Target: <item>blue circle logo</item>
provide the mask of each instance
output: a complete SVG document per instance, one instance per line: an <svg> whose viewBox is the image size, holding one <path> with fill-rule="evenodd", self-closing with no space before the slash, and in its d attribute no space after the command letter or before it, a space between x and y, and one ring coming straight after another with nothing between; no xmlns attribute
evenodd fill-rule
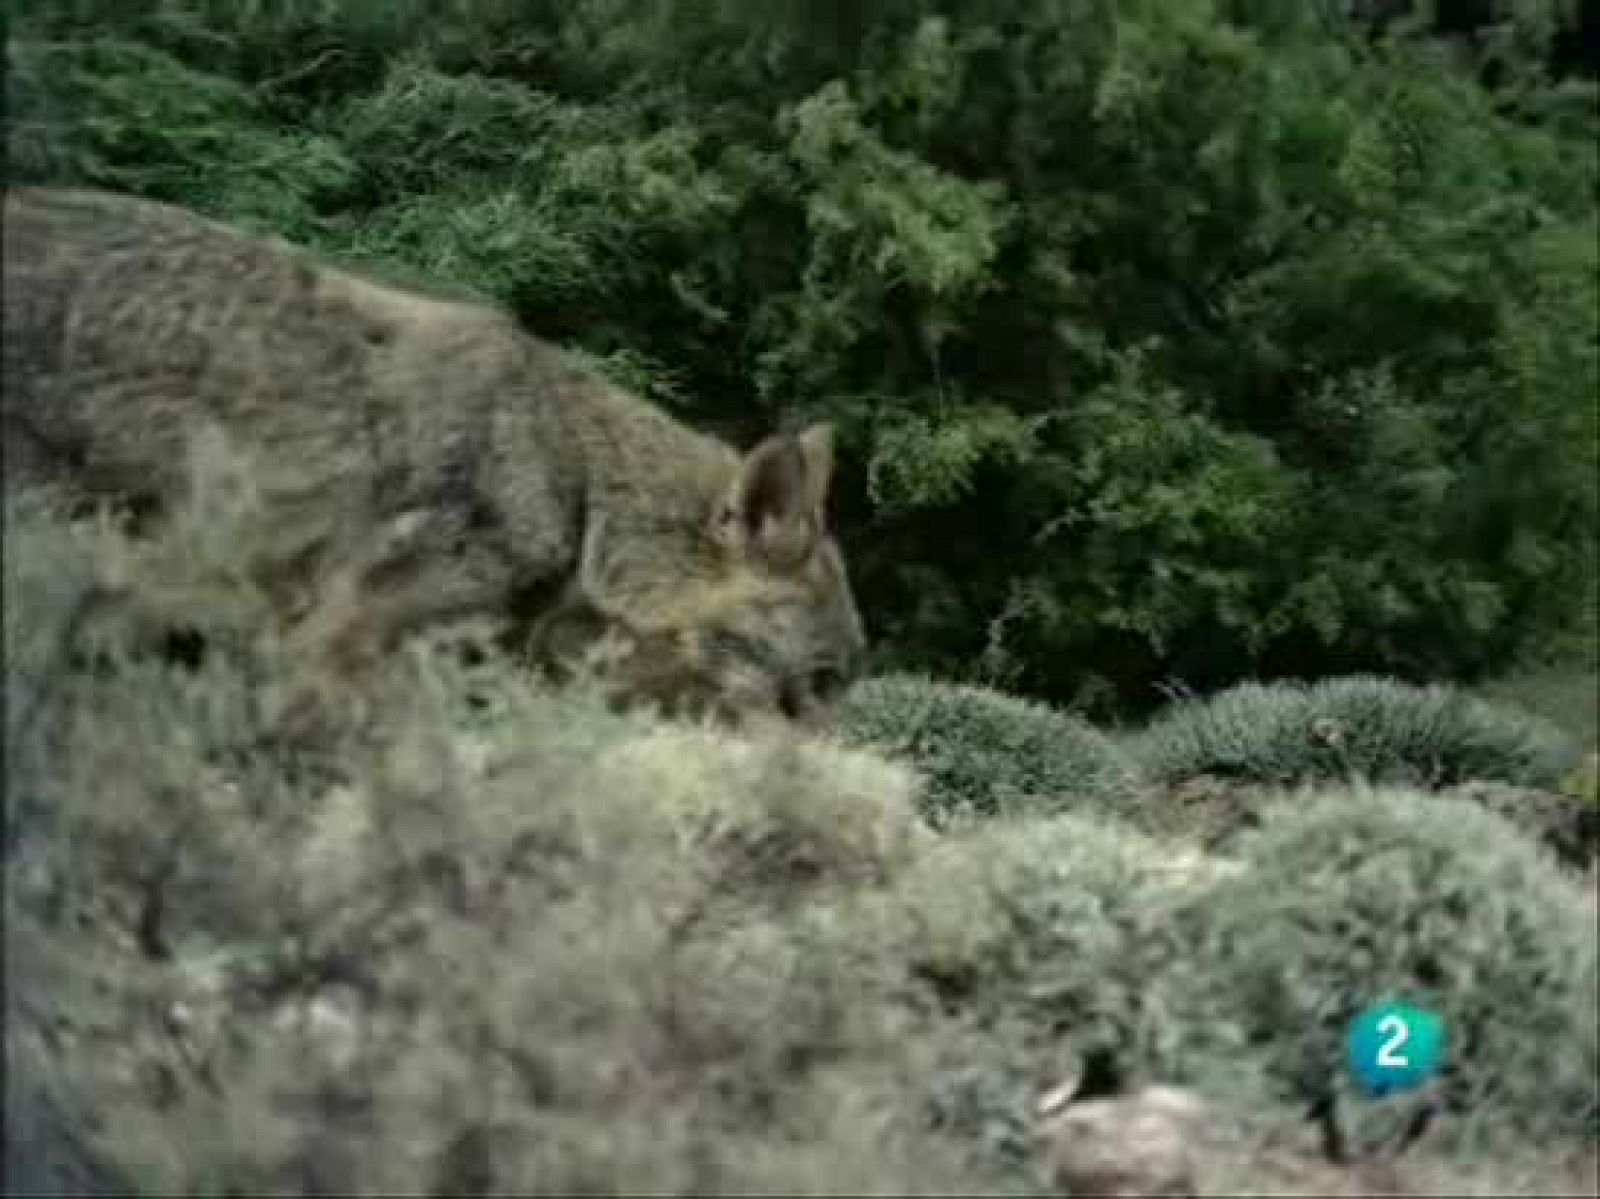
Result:
<svg viewBox="0 0 1600 1199"><path fill-rule="evenodd" d="M1371 1006L1359 1013L1349 1025L1346 1042L1347 1061L1360 1087L1370 1098L1418 1088L1437 1072L1444 1058L1444 1023L1437 1014L1427 1009L1399 1003L1384 1003Z"/></svg>

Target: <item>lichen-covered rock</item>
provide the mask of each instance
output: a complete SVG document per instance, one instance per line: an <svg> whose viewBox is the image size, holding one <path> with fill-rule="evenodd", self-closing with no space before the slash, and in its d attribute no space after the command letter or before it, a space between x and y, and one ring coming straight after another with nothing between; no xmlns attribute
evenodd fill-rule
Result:
<svg viewBox="0 0 1600 1199"><path fill-rule="evenodd" d="M1151 1086L1125 1096L1087 1100L1071 1104L1049 1124L1049 1172L1057 1191L1067 1196L1198 1196L1197 1174L1206 1107L1194 1093L1167 1086Z"/></svg>

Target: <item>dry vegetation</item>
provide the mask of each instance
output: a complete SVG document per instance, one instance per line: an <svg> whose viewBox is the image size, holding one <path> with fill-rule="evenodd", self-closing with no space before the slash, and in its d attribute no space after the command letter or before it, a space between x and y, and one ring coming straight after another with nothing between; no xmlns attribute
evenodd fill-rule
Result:
<svg viewBox="0 0 1600 1199"><path fill-rule="evenodd" d="M1564 859L1472 791L1281 777L1256 786L1150 780L1140 740L1049 734L1049 713L1032 709L1031 771L996 780L1006 802L938 821L940 786L973 792L988 747L963 735L962 703L982 729L1005 699L927 682L879 686L874 706L883 752L771 731L740 739L612 711L580 687L555 695L478 644L477 629L417 642L363 683L327 684L278 649L254 567L284 547L260 528L247 465L209 446L194 498L171 527L137 540L109 520L12 509L6 519L7 1171L13 1194L1035 1193L1058 1177L1037 1100L1076 1073L1090 1096L1163 1081L1193 1088L1209 1104L1198 1174L1203 1193L1591 1192L1598 1120L1593 840L1569 818ZM1323 1162L1306 1110L1337 1070L1337 1030L1354 1007L1393 990L1442 1009L1455 1038L1432 1129L1393 1169ZM1362 1145L1393 1135L1420 1099L1367 1103L1341 1095L1346 1121ZM1469 739L1481 775L1510 787L1497 764L1526 762L1523 722L1508 717L1499 736ZM1177 813L1209 798L1226 835L1201 840ZM1445 755L1463 738L1431 707ZM890 712L896 685L915 702L910 717ZM1108 786L1073 785L1075 763Z"/></svg>

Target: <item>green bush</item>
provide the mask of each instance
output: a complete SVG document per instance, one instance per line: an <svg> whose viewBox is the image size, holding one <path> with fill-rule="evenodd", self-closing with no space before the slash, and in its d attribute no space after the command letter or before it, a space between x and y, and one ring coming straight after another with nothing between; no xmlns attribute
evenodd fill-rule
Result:
<svg viewBox="0 0 1600 1199"><path fill-rule="evenodd" d="M1415 40L1359 38L1318 5L1161 1L966 5L943 12L870 2L841 17L794 4L751 8L670 1L420 5L411 0L161 6L28 0L14 12L8 37L8 145L14 178L94 183L175 200L354 259L490 295L699 421L751 438L781 417L831 416L843 435L837 510L888 668L958 677L986 649L1011 672L1009 687L1044 699L1145 708L1170 677L1207 690L1241 678L1367 672L1472 678L1506 663L1592 602L1597 490L1596 187L1592 86L1521 73L1499 94Z"/></svg>
<svg viewBox="0 0 1600 1199"><path fill-rule="evenodd" d="M1067 1063L1073 1054L1108 1049L1122 1055L1124 1066L1147 1066L1166 1035L1165 997L1154 987L1171 946L1163 930L1181 897L1227 867L1184 848L1164 846L1133 830L1078 814L994 821L948 835L896 878L884 903L887 936L910 974L939 999L933 1007L1018 1044L1052 1062Z"/></svg>
<svg viewBox="0 0 1600 1199"><path fill-rule="evenodd" d="M1480 684L1475 691L1489 702L1510 704L1545 719L1562 728L1575 741L1592 749L1600 749L1600 688L1595 685L1600 672L1600 603L1590 605L1583 624L1543 646L1540 652L1517 664L1500 676Z"/></svg>
<svg viewBox="0 0 1600 1199"><path fill-rule="evenodd" d="M889 676L861 681L847 693L836 718L840 734L848 743L869 746L915 764L928 782L923 809L936 823L964 814L1036 813L1091 807L1114 811L1132 787L1132 772L1112 739L1079 720L1049 707L980 687L949 684L918 677Z"/></svg>
<svg viewBox="0 0 1600 1199"><path fill-rule="evenodd" d="M1346 1025L1363 1006L1388 998L1422 1003L1441 1013L1447 1025L1447 1065L1439 1086L1447 1107L1429 1141L1466 1161L1480 1160L1488 1147L1583 1145L1600 1121L1593 1080L1600 1056L1593 1015L1597 992L1594 896L1491 812L1444 806L1421 792L1334 790L1270 807L1262 828L1239 839L1232 859L1212 858L1074 815L989 824L946 839L897 876L880 911L881 928L859 917L849 931L875 945L894 945L941 1040L951 1027L981 1031L986 1066L1036 1078L1042 1065L1064 1072L1090 1052L1108 1053L1124 1079L1163 1079L1191 1085L1234 1114L1291 1129L1308 1102L1330 1085L1343 1096L1357 1131L1405 1119L1406 1100L1375 1104L1353 1101L1342 1058Z"/></svg>
<svg viewBox="0 0 1600 1199"><path fill-rule="evenodd" d="M1474 779L1532 787L1553 788L1574 768L1579 750L1552 725L1509 706L1493 705L1449 686L1414 686L1393 680L1357 676L1313 683L1241 684L1207 699L1180 701L1129 740L1129 751L1152 780L1169 785L1204 776L1253 783L1286 784L1357 777L1438 789Z"/></svg>
<svg viewBox="0 0 1600 1199"><path fill-rule="evenodd" d="M1528 1135L1593 1137L1600 1126L1595 1080L1600 1064L1594 894L1551 870L1548 859L1497 816L1474 808L1442 805L1426 795L1400 790L1334 791L1271 809L1262 828L1240 842L1244 872L1217 878L1172 916L1172 934L1187 946L1159 983L1175 1000L1185 1039L1174 1060L1260 1056L1285 1093L1340 1072L1344 1026L1361 1007L1387 998L1422 1003L1445 1020L1447 1064L1440 1083L1448 1111L1434 1136L1460 1150Z"/></svg>

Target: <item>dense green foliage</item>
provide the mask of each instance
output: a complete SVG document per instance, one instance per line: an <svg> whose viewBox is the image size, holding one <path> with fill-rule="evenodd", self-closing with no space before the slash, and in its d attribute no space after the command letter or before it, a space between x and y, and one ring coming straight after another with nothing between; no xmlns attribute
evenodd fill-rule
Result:
<svg viewBox="0 0 1600 1199"><path fill-rule="evenodd" d="M839 506L864 602L888 661L1061 699L1151 701L1162 677L1205 688L1250 674L1478 674L1570 619L1595 592L1597 174L1593 90L1503 73L1496 92L1419 41L1357 36L1331 16L1340 6L1269 0L1030 0L1025 5L884 0L839 9L790 4L354 0L156 5L113 0L27 0L14 6L7 55L12 178L84 181L174 200L395 272L489 295L697 422L748 438L777 417L829 415L841 424L849 468ZM1548 35L1549 4L1523 9Z"/></svg>
<svg viewBox="0 0 1600 1199"><path fill-rule="evenodd" d="M1380 678L1352 677L1323 680L1313 685L1244 683L1202 700L1179 700L1130 741L1131 754L1154 780L1171 784L1204 775L1247 782L1288 785L1353 777L1441 789L1474 779L1553 789L1579 764L1579 747L1553 725L1507 704L1492 704L1445 685L1415 686Z"/></svg>
<svg viewBox="0 0 1600 1199"><path fill-rule="evenodd" d="M887 676L859 682L844 698L837 718L840 735L847 743L866 746L913 763L926 780L923 812L936 824L953 816L1040 813L1091 805L1113 808L1130 797L1134 771L1113 739L1080 720L1039 703L1033 703L984 688L905 676Z"/></svg>

